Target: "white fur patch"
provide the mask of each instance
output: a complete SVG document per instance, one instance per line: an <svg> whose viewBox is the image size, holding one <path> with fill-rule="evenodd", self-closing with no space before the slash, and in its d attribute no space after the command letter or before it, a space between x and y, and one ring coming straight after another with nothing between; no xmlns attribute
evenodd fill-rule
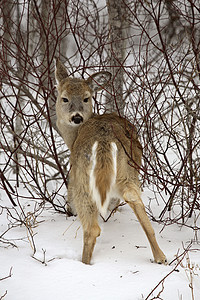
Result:
<svg viewBox="0 0 200 300"><path fill-rule="evenodd" d="M119 197L118 192L117 193L115 182L116 184L117 166L117 147L115 143L113 141L111 144L111 150L113 161L113 166L112 164L113 170L113 175L111 181L110 189L107 193L106 198L103 205L102 206L101 199L101 198L98 190L96 186L96 179L94 173L95 168L96 164L96 159L98 142L96 141L93 146L92 149L91 162L92 164L90 174L90 183L89 183L93 201L95 202L99 211L103 217L105 217L107 212L108 207L110 202L110 199L114 197Z"/></svg>
<svg viewBox="0 0 200 300"><path fill-rule="evenodd" d="M116 182L117 170L117 149L118 151L117 146L113 141L111 144L111 149L113 160L114 178L113 176L114 183L113 181L112 185L113 184Z"/></svg>
<svg viewBox="0 0 200 300"><path fill-rule="evenodd" d="M101 204L101 198L98 190L96 186L96 179L94 173L94 172L96 165L96 158L98 142L96 141L93 145L92 149L91 162L92 163L90 173L89 185L92 196L92 200L96 203L98 209L100 208Z"/></svg>

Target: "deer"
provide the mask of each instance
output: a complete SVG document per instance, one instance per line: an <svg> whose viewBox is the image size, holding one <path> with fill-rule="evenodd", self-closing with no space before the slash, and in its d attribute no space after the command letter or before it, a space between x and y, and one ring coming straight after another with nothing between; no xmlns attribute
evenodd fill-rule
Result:
<svg viewBox="0 0 200 300"><path fill-rule="evenodd" d="M161 264L167 264L166 257L158 245L153 228L145 210L141 197L141 192L139 178L139 171L141 166L142 152L142 147L138 139L136 127L125 118L117 115L117 113L107 113L100 115L94 115L92 107L92 98L94 93L105 88L111 79L111 74L107 71L102 71L94 73L85 80L80 78L70 77L66 68L59 59L56 60L55 75L57 83L57 99L56 104L57 126L60 133L70 151L70 173L68 190L68 194L74 206L81 223L83 231L83 241L82 262L86 264L90 264L97 237L100 236L101 231L98 220L100 214L105 217L111 198L119 198L126 202L134 212L145 233L151 248L155 262Z"/></svg>

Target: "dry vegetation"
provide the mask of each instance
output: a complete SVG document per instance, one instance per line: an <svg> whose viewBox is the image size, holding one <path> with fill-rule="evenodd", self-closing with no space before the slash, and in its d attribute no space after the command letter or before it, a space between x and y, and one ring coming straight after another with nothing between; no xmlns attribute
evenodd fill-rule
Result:
<svg viewBox="0 0 200 300"><path fill-rule="evenodd" d="M192 228L197 236L200 201L200 90L199 86L200 74L200 11L198 1L186 0L177 1L169 0L162 1L122 0L118 2L121 10L111 1L87 1L74 0L28 1L2 0L0 6L1 23L0 80L0 185L1 192L0 205L0 214L6 211L8 218L8 229L0 235L0 240L4 245L15 244L12 240L7 240L6 235L14 226L25 225L34 253L34 238L31 228L37 224L37 216L50 207L61 213L66 213L65 205L69 166L68 159L69 153L56 128L55 107L56 96L54 74L54 58L59 57L68 68L70 74L85 78L93 72L105 69L112 72L113 77L110 87L101 94L94 96L94 111L100 113L114 109L120 114L124 114L136 125L144 151L143 166L140 171L143 184L154 192L154 196L163 208L158 219L154 216L149 206L149 213L153 219L167 225L175 222ZM192 290L192 276L194 268L189 265L185 266ZM24 210L24 204L30 202L29 210ZM194 223L187 222L192 216Z"/></svg>

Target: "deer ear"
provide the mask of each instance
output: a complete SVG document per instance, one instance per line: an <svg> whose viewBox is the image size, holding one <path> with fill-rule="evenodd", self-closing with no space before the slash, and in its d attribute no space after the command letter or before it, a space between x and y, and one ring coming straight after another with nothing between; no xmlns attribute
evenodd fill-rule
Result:
<svg viewBox="0 0 200 300"><path fill-rule="evenodd" d="M59 59L56 59L55 70L55 77L57 82L59 83L64 79L68 77L68 75L67 71L65 67L60 61Z"/></svg>
<svg viewBox="0 0 200 300"><path fill-rule="evenodd" d="M107 85L111 78L111 73L106 71L103 71L95 73L89 77L86 81L89 86L94 92L98 91L102 89Z"/></svg>

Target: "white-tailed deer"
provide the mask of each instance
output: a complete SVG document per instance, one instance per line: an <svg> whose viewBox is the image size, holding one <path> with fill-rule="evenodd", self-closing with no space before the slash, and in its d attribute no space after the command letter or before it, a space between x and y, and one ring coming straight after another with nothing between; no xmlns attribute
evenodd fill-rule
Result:
<svg viewBox="0 0 200 300"><path fill-rule="evenodd" d="M141 164L142 148L138 140L135 128L131 123L113 113L101 115L94 115L92 112L92 96L94 92L101 89L107 84L111 77L109 72L99 72L92 75L86 80L68 77L67 69L57 59L56 68L56 79L58 83L58 96L56 105L57 119L57 125L64 140L71 151L70 161L71 165L69 184L69 192L83 227L84 243L82 258L82 262L88 264L90 263L96 239L100 234L100 228L98 224L98 213L105 215L111 198L116 197L125 200L133 210L146 234L152 250L154 258L157 263L166 263L166 257L159 247L155 237L155 234L147 215L142 201L140 195L140 185L138 177L138 170Z"/></svg>

